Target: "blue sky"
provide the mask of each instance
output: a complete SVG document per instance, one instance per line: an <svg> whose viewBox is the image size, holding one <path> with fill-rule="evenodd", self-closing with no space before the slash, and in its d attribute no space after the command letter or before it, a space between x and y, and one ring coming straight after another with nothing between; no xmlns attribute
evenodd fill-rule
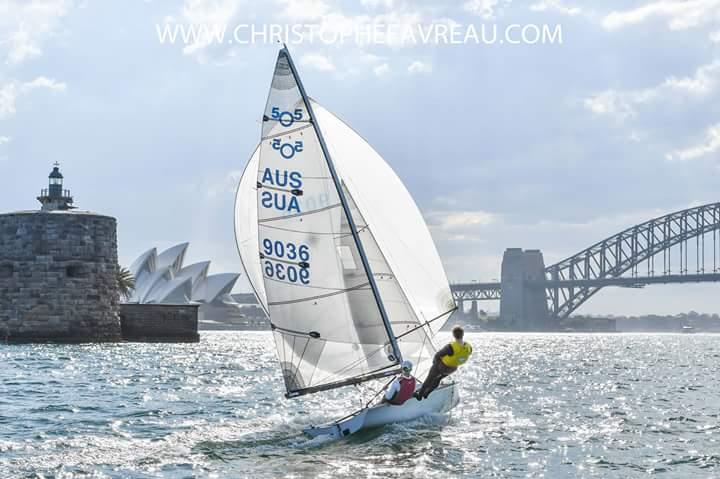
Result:
<svg viewBox="0 0 720 479"><path fill-rule="evenodd" d="M309 42L290 46L310 94L353 126L387 159L411 191L430 225L451 281L496 279L505 247L541 248L549 264L636 223L667 212L716 200L720 161L720 0L659 0L584 2L573 0L471 0L463 2L372 0L337 2L330 0L188 0L182 1L0 0L0 167L4 181L0 193L0 211L32 209L54 161L59 161L79 207L118 217L120 261L126 265L147 248L191 241L188 261L211 259L214 272L241 271L231 227L234 190L244 165L259 138L260 120L278 47L271 45L206 44L160 44L157 24L314 24L332 28L366 23L492 25L561 25L563 44L328 44ZM606 290L579 311L617 313L719 311L717 285L651 287L644 290Z"/></svg>

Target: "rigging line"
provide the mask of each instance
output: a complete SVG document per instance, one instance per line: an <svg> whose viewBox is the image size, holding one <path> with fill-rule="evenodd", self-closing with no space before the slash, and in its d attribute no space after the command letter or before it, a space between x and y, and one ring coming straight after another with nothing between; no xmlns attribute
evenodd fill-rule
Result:
<svg viewBox="0 0 720 479"><path fill-rule="evenodd" d="M338 233L336 237L332 239L340 239L345 238L349 236L352 236L352 233ZM364 226L358 228L357 231L358 234L363 232L368 229L368 225L362 225Z"/></svg>
<svg viewBox="0 0 720 479"><path fill-rule="evenodd" d="M321 212L339 207L342 204L339 203L331 205L325 207L314 210L304 212L296 214L269 218L258 220L259 227L263 223L293 218L314 214Z"/></svg>
<svg viewBox="0 0 720 479"><path fill-rule="evenodd" d="M456 305L455 307L425 322L420 324L416 327L397 336L396 335L396 339L399 339L417 330L422 328L439 319L457 310L458 308Z"/></svg>
<svg viewBox="0 0 720 479"><path fill-rule="evenodd" d="M278 133L266 136L261 138L261 140L268 140L287 135L289 135L308 128L311 126L310 121L305 121L306 124L302 126L293 129ZM296 120L294 121L301 122ZM268 119L271 120L273 119Z"/></svg>
<svg viewBox="0 0 720 479"><path fill-rule="evenodd" d="M419 372L421 362L422 360L422 354L424 350L425 344L429 336L425 333L421 347L418 353L417 366L416 364L415 370Z"/></svg>
<svg viewBox="0 0 720 479"><path fill-rule="evenodd" d="M370 284L366 282L366 283L361 284L354 287L341 290L332 293L328 293L323 295L319 295L311 297L302 298L294 300L281 301L277 302L269 302L267 306L274 306L292 304L300 303L314 300L318 299L322 299L340 294L358 290L366 287Z"/></svg>
<svg viewBox="0 0 720 479"><path fill-rule="evenodd" d="M380 394L384 392L397 377L397 375L393 377L381 388L381 389L377 391L373 397L366 403L363 409L369 407L369 406Z"/></svg>

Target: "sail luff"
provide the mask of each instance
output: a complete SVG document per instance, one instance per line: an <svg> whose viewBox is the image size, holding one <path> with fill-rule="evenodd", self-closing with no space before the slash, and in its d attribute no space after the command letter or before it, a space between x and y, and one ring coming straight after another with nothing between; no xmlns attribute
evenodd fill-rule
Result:
<svg viewBox="0 0 720 479"><path fill-rule="evenodd" d="M238 219L236 214L233 219L233 228L236 233L235 238L236 247L240 258L243 269L247 278L251 278L250 268L247 263L248 259L242 254L240 242L237 234L238 228L237 222ZM246 165L241 176L241 180L238 184L236 192L236 208L241 189L243 185L242 179L249 168L256 166L252 160L259 153L260 145L258 145L251 156L251 158ZM263 295L261 295L253 281L249 281L251 287L260 307L265 314L267 318L270 318L270 313Z"/></svg>
<svg viewBox="0 0 720 479"><path fill-rule="evenodd" d="M396 360L396 364L402 362L402 354L397 342L372 271L360 238L346 198L323 135L319 127L309 98L287 47L283 45L283 50L288 60L288 63L310 118L310 122L316 134L324 157L348 222L353 239L358 251L365 272L368 278L373 295L376 302L385 328L393 350L393 354Z"/></svg>

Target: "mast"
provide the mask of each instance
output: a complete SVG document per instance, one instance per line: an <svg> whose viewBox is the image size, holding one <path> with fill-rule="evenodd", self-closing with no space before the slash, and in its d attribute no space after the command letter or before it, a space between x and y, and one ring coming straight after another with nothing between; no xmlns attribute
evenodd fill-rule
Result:
<svg viewBox="0 0 720 479"><path fill-rule="evenodd" d="M311 103L286 45L283 45L282 51L286 56L291 70L310 117L310 121L317 136L327 165L349 225L354 242L357 248L375 300L390 341L397 364L402 363L402 355L393 331L371 268L361 241L347 200L322 133L317 124Z"/></svg>

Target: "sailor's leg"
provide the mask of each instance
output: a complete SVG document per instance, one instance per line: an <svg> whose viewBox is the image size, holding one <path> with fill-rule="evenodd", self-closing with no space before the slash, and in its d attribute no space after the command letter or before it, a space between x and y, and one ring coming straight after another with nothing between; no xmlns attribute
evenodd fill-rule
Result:
<svg viewBox="0 0 720 479"><path fill-rule="evenodd" d="M438 364L433 364L425 380L422 385L421 389L417 393L417 397L426 397L432 389L431 390L431 385L439 374Z"/></svg>
<svg viewBox="0 0 720 479"><path fill-rule="evenodd" d="M433 392L439 385L442 379L446 377L448 375L440 373L438 369L437 373L432 380L432 381L428 386L428 387L423 396L423 398L427 398L431 392Z"/></svg>

